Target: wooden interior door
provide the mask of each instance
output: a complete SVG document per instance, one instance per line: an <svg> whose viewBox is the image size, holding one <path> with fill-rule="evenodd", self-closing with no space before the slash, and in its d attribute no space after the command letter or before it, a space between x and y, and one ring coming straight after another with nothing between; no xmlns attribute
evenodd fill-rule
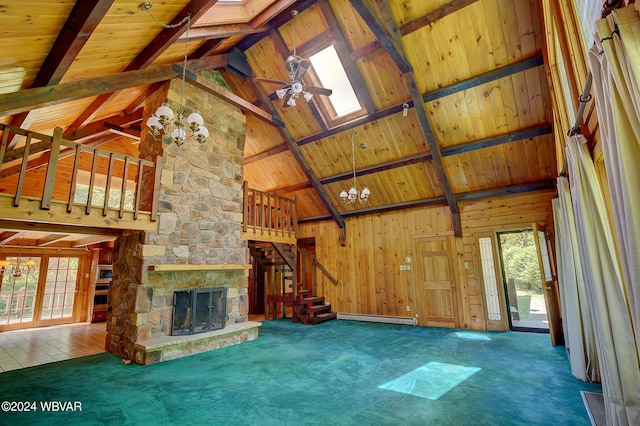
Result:
<svg viewBox="0 0 640 426"><path fill-rule="evenodd" d="M451 258L449 236L416 239L414 243L415 263L414 269L415 289L415 297L417 304L418 324L422 325L454 328L458 327L457 300L455 283Z"/></svg>
<svg viewBox="0 0 640 426"><path fill-rule="evenodd" d="M562 324L557 276L555 265L555 255L552 247L548 230L545 226L533 223L534 239L537 252L544 297L547 313L551 342L553 346L563 344L564 340Z"/></svg>

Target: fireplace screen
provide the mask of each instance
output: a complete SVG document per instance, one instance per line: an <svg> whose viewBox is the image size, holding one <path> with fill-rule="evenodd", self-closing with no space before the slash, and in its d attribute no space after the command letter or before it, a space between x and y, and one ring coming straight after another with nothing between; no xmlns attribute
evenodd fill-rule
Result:
<svg viewBox="0 0 640 426"><path fill-rule="evenodd" d="M215 288L213 289L200 289L174 292L173 319L172 335L186 335L206 332L224 328L226 317L226 288Z"/></svg>

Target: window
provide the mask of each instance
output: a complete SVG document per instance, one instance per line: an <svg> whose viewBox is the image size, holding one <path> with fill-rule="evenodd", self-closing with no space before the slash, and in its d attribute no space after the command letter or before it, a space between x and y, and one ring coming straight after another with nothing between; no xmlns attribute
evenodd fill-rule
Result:
<svg viewBox="0 0 640 426"><path fill-rule="evenodd" d="M332 89L334 93L328 98L336 113L336 117L342 117L356 111L361 109L360 104L346 74L341 62L333 45L327 47L309 58L318 77L323 87Z"/></svg>
<svg viewBox="0 0 640 426"><path fill-rule="evenodd" d="M357 97L345 70L334 46L330 45L309 56L312 66L305 78L308 84L324 87L332 90L332 94L328 96L315 96L314 99L323 116L326 123L329 127L335 126L367 114Z"/></svg>

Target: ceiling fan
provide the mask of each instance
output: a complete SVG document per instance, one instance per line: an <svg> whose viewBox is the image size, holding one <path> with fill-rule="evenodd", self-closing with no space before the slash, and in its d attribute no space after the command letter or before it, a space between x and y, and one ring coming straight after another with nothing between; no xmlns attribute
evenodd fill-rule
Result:
<svg viewBox="0 0 640 426"><path fill-rule="evenodd" d="M254 81L281 85L283 86L275 91L279 99L283 99L283 107L296 106L296 100L302 95L308 103L314 94L330 96L333 90L320 87L305 85L302 81L302 79L309 68L311 64L311 60L300 57L296 53L296 31L295 20L298 13L295 9L292 13L294 17L293 42L293 54L288 57L285 62L285 67L289 75L290 82L266 78L254 78Z"/></svg>

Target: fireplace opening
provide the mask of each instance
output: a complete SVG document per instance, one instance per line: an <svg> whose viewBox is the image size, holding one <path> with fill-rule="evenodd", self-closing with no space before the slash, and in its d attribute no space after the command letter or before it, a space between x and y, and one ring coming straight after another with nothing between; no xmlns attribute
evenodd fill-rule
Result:
<svg viewBox="0 0 640 426"><path fill-rule="evenodd" d="M226 314L226 288L214 288L212 289L200 289L177 291L174 292L173 319L172 336L196 334L225 328Z"/></svg>

